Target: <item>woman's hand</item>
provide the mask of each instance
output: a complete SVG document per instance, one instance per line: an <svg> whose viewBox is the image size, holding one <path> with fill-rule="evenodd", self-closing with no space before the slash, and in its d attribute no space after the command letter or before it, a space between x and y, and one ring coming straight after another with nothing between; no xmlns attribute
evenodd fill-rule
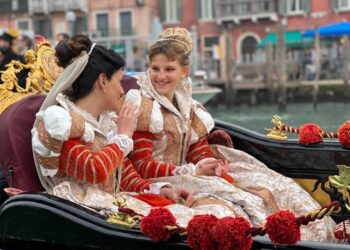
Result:
<svg viewBox="0 0 350 250"><path fill-rule="evenodd" d="M224 163L217 168L216 169L215 171L217 176L222 176L222 175L227 173L229 169L229 164L227 160L226 160L222 162Z"/></svg>
<svg viewBox="0 0 350 250"><path fill-rule="evenodd" d="M159 195L165 198L172 200L176 203L183 203L180 201L184 201L184 204L182 205L189 206L193 203L192 198L192 193L190 190L182 188L177 188L177 189L165 187L163 188L161 188L160 193Z"/></svg>
<svg viewBox="0 0 350 250"><path fill-rule="evenodd" d="M223 161L220 159L208 159L201 163L199 164L196 170L196 175L214 176L218 174L219 174L220 170L219 170L222 166L223 165Z"/></svg>
<svg viewBox="0 0 350 250"><path fill-rule="evenodd" d="M119 111L117 120L116 121L117 126L119 134L123 134L128 136L128 137L132 138L134 131L136 130L138 118L141 113L141 109L137 112L137 107L131 103L126 103L124 102L121 107L120 111Z"/></svg>
<svg viewBox="0 0 350 250"><path fill-rule="evenodd" d="M223 174L228 172L228 163L226 160L224 161L220 159L209 159L199 165L196 171L197 176L198 175L213 176L222 176Z"/></svg>

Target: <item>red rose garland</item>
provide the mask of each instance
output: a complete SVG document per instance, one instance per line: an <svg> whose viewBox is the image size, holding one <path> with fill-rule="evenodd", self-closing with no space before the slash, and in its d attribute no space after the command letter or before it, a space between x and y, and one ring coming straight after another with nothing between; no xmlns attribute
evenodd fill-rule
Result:
<svg viewBox="0 0 350 250"><path fill-rule="evenodd" d="M290 132L299 135L299 143L306 145L322 142L324 138L333 138L331 139L339 138L339 142L345 147L350 147L350 120L340 126L337 133L332 132L328 132L324 130L316 124L307 124L303 125L298 129L293 127L286 124L282 124L275 127L274 129L282 131Z"/></svg>
<svg viewBox="0 0 350 250"><path fill-rule="evenodd" d="M299 225L297 223L296 218L293 212L289 211L279 211L267 217L267 221L265 226L266 232L274 245L276 243L285 244L294 244L300 240L301 234Z"/></svg>
<svg viewBox="0 0 350 250"><path fill-rule="evenodd" d="M247 233L251 226L249 222L245 219L241 217L225 217L218 220L217 224L213 229L214 236L216 240L218 245L217 250L247 250L251 249L252 243L252 237L247 237Z"/></svg>
<svg viewBox="0 0 350 250"><path fill-rule="evenodd" d="M165 226L177 226L175 217L174 216L168 209L164 208L156 208L151 210L149 214L141 219L141 223L140 228L142 232L150 238L155 241L164 241L168 240L171 236L171 231L167 230Z"/></svg>
<svg viewBox="0 0 350 250"><path fill-rule="evenodd" d="M348 121L346 122L340 126L338 131L339 137L339 141L342 145L346 147L350 147L350 121Z"/></svg>
<svg viewBox="0 0 350 250"><path fill-rule="evenodd" d="M188 224L187 229L187 237L188 243L191 248L195 250L209 250L216 249L216 243L212 236L212 229L217 223L218 219L216 216L212 215L195 215Z"/></svg>
<svg viewBox="0 0 350 250"><path fill-rule="evenodd" d="M299 143L306 145L312 144L314 143L318 143L323 141L323 135L322 131L323 131L318 125L314 124L304 124L306 125L302 125L299 130Z"/></svg>
<svg viewBox="0 0 350 250"><path fill-rule="evenodd" d="M201 215L193 217L189 223L187 228L188 240L190 247L196 250L207 250L211 249L228 250L249 250L252 245L252 237L259 235L264 235L267 233L273 244L294 244L299 241L301 236L300 229L300 225L306 225L311 222L329 215L334 211L339 211L340 205L338 201L333 201L332 203L315 212L312 212L306 215L295 217L294 213L290 211L279 211L267 217L267 221L264 227L251 227L249 222L245 219L241 217L226 217L219 219L212 215ZM141 231L150 238L155 241L167 241L173 234L182 233L186 230L178 226L175 218L169 210L165 208L155 208L145 217L141 218Z"/></svg>

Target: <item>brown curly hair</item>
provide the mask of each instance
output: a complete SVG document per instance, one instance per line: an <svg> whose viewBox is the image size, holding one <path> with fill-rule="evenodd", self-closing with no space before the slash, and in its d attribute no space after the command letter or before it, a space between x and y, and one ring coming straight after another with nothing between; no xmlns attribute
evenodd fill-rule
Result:
<svg viewBox="0 0 350 250"><path fill-rule="evenodd" d="M169 60L173 61L178 60L182 66L188 66L190 63L190 57L193 46L193 44L190 33L187 29L183 28L175 27L177 28L169 28L163 31L157 41L149 47L148 56L150 62L154 56L161 54L166 56Z"/></svg>

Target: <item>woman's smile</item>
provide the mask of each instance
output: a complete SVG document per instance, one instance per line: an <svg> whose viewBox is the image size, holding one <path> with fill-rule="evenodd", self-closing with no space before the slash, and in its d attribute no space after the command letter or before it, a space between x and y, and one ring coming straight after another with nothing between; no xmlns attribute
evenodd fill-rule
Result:
<svg viewBox="0 0 350 250"><path fill-rule="evenodd" d="M166 96L171 102L173 97L177 86L186 73L185 71L185 67L181 66L177 60L173 61L169 60L165 55L159 54L152 58L150 68L150 75L151 81L156 91L161 95Z"/></svg>

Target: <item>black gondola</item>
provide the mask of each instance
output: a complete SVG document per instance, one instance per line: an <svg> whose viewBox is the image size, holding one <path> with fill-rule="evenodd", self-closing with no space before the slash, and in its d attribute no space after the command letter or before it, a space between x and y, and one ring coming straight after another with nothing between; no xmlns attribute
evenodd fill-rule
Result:
<svg viewBox="0 0 350 250"><path fill-rule="evenodd" d="M190 249L184 238L179 238L169 242L153 242L141 233L139 229L128 229L108 224L106 218L88 209L68 201L40 192L30 192L17 195L8 199L3 193L1 199L7 200L0 206L0 249L141 249ZM216 129L227 131L234 143L234 147L247 152L263 162L276 171L290 177L305 179L317 179L322 184L329 176L337 173L336 164L349 164L350 158L350 150L345 149L338 143L329 141L306 147L298 144L296 140L276 141L269 139L262 135L240 127L216 120ZM33 95L13 104L0 115L0 140L2 144L0 154L0 161L2 173L0 184L5 187L9 181L16 187L31 191L38 191L39 187L18 179L18 176L33 178L35 171L30 144L31 140L30 130L34 121L34 115L43 100L43 96ZM253 249L349 249L349 245L341 244L331 244L303 241L295 245L273 245L267 237L254 237ZM38 183L36 179L30 183ZM23 170L26 174L18 172Z"/></svg>

